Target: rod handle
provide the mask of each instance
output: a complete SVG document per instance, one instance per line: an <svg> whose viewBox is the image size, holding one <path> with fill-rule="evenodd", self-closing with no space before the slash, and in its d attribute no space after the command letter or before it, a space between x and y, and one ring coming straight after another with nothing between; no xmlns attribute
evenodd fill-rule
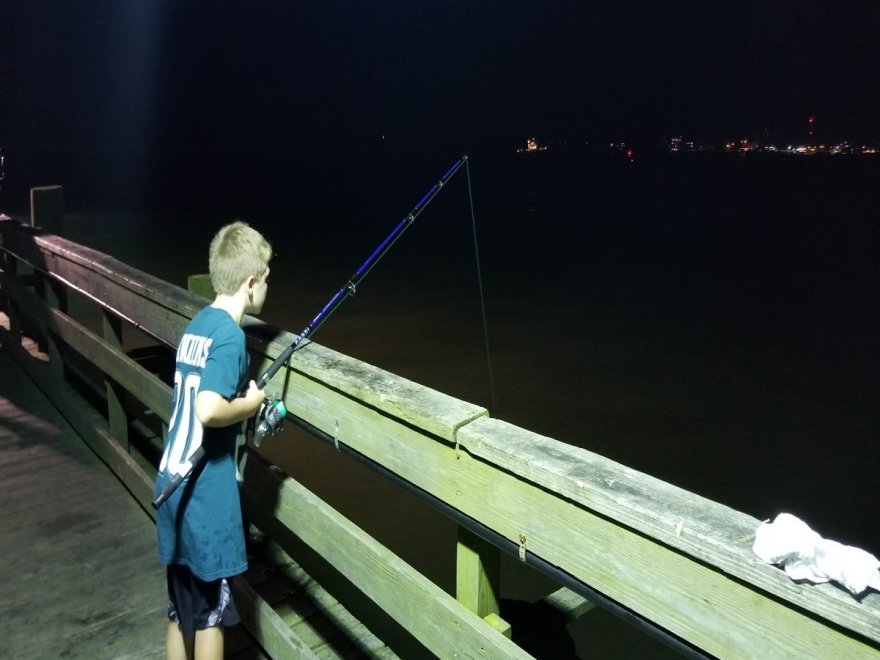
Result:
<svg viewBox="0 0 880 660"><path fill-rule="evenodd" d="M173 475L171 479L159 494L151 502L154 509L158 509L176 490L187 476L192 473L192 468L184 473L180 473ZM189 457L189 463L193 466L197 466L201 461L205 453L205 449L201 446Z"/></svg>

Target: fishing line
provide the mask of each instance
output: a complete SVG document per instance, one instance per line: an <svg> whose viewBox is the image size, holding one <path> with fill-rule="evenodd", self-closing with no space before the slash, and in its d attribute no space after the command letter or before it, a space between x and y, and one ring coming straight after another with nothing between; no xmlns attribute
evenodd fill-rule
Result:
<svg viewBox="0 0 880 660"><path fill-rule="evenodd" d="M262 389L276 373L302 345L332 314L347 298L355 294L359 284L409 227L454 174L468 161L467 156L463 156L448 169L437 183L432 186L407 215L402 219L340 288L291 344L287 346L256 381L257 388ZM187 468L172 475L161 491L151 502L154 508L159 508L191 474L196 475L199 467L206 458L206 450L202 443L190 454L186 462ZM259 447L264 437L278 434L288 413L283 398L279 397L264 406L261 419L253 440L254 445Z"/></svg>
<svg viewBox="0 0 880 660"><path fill-rule="evenodd" d="M472 189L469 161L465 162L465 168L467 179L470 211L474 245L476 271L480 301L482 322L488 373L491 410L496 410L496 394L494 378L494 372L491 357L487 317L483 284L481 270L481 263Z"/></svg>

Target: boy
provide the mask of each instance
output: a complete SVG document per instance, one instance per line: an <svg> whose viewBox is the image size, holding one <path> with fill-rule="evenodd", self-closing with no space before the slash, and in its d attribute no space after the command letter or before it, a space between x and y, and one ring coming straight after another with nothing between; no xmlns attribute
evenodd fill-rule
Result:
<svg viewBox="0 0 880 660"><path fill-rule="evenodd" d="M239 397L247 378L249 359L240 322L245 313L258 314L265 302L271 247L264 237L245 223L236 221L220 229L210 244L209 270L216 297L212 304L199 312L188 325L177 350L171 420L154 490L158 494L173 475L189 470L188 457L202 444L205 449L205 459L158 510L156 518L160 560L167 568L169 598L166 658L223 658L223 627L240 623L227 580L247 570L244 533L236 475L235 445L241 422L256 414L265 398L252 379L245 394Z"/></svg>

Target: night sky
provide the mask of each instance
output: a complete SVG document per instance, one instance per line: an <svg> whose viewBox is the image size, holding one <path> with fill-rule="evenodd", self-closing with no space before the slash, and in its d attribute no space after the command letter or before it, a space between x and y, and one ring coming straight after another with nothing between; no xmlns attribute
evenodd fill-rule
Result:
<svg viewBox="0 0 880 660"><path fill-rule="evenodd" d="M385 142L417 149L496 147L509 150L530 135L570 142L662 139L678 134L710 140L765 133L781 139L799 135L808 116L817 116L820 131L833 138L875 139L880 131L880 7L868 1L745 2L423 1L350 2L109 0L79 2L30 0L4 3L0 13L1 147L9 159L27 160L30 150L122 148L135 151L205 149L333 150Z"/></svg>
<svg viewBox="0 0 880 660"><path fill-rule="evenodd" d="M878 336L877 156L683 158L660 156L642 168L642 154L660 151L674 135L713 143L746 138L789 144L806 140L811 116L816 141L880 142L880 2L864 0L613 0L467 0L316 0L0 0L0 149L6 161L0 213L25 210L29 186L63 184L68 211L126 209L170 202L161 229L185 216L198 239L219 218L241 217L264 225L290 267L289 291L307 282L321 302L428 187L462 153L473 157L492 324L507 331L507 367L497 416L557 438L587 438L601 454L761 517L794 502L842 541L865 529L872 552L880 547L873 481L853 477L877 461L876 422ZM441 350L428 344L468 334L443 315L436 338L397 330L397 313L415 298L477 319L476 308L439 294L469 295L456 260L473 255L451 223L425 231L421 249L410 234L411 270L383 265L389 277L356 302L385 311L336 328L339 350L468 400L477 399L433 381ZM635 167L611 157L591 159L521 158L513 153L532 135L544 143L599 150L621 140L636 147ZM119 221L113 254L129 248L158 263L157 230ZM413 297L382 297L403 271L437 277ZM464 185L431 207L446 203L466 210ZM494 365L504 365L503 342L494 343ZM481 156L509 154L509 168ZM456 346L455 352L468 369L477 362ZM450 366L448 383L467 382ZM259 213L263 201L286 211ZM278 298L276 317L292 312ZM445 276L460 287L436 287ZM595 397L583 407L582 390Z"/></svg>

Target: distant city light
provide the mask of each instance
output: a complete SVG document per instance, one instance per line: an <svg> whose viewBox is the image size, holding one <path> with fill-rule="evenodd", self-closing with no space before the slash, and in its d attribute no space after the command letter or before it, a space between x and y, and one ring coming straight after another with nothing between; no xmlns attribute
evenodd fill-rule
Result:
<svg viewBox="0 0 880 660"><path fill-rule="evenodd" d="M783 148L771 142L746 138L742 138L735 140L727 140L719 147L724 153L735 153L743 155L755 153L787 154L796 155L871 155L880 153L880 148L876 145L869 145L853 146L850 142L845 140L832 144L789 144ZM716 147L696 141L687 139L681 136L677 136L670 139L667 150L670 153L709 151L714 151Z"/></svg>
<svg viewBox="0 0 880 660"><path fill-rule="evenodd" d="M545 145L539 145L537 138L531 137L526 140L526 148L517 148L517 153L530 153L547 151L548 147Z"/></svg>
<svg viewBox="0 0 880 660"><path fill-rule="evenodd" d="M720 152L745 156L755 154L802 155L848 155L852 156L873 155L880 153L880 145L876 144L854 143L848 140L817 143L805 137L802 143L790 142L782 146L768 140L769 131L764 130L761 137L741 137L718 143L703 141L680 135L669 138L665 145L665 152L670 153ZM605 143L609 155L634 162L634 146L626 141L612 141ZM525 146L516 149L516 153L531 154L550 151L549 147L541 142L535 137L530 137L525 140ZM553 143L564 146L565 142ZM591 143L585 140L584 146Z"/></svg>

